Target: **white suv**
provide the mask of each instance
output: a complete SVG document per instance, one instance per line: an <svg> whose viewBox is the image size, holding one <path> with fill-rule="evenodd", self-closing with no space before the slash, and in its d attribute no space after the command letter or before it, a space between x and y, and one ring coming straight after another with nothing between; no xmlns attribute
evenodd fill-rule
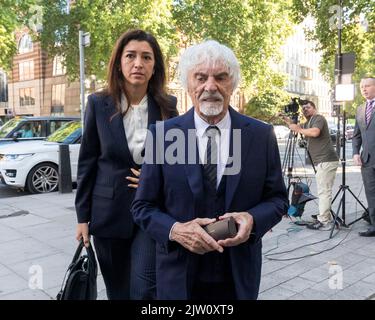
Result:
<svg viewBox="0 0 375 320"><path fill-rule="evenodd" d="M46 141L36 141L22 142L0 146L0 180L8 186L27 189L32 193L46 193L58 190L58 182L59 176L58 172L59 156L59 144L69 144L72 177L72 181L76 182L78 159L81 136L81 121L73 121L66 124L48 137Z"/></svg>

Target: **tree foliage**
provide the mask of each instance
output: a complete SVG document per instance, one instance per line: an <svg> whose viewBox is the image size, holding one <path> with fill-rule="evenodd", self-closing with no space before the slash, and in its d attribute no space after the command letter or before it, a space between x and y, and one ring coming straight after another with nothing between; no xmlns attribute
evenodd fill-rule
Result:
<svg viewBox="0 0 375 320"><path fill-rule="evenodd" d="M375 1L361 0L343 0L342 4L341 45L342 43L341 53L354 52L356 55L356 67L353 76L353 82L358 84L361 77L367 74L375 74ZM321 50L323 54L321 65L321 70L328 80L334 83L334 60L338 50L338 32L340 12L339 1L335 0L293 0L293 10L296 23L310 15L316 20L316 27L308 33L308 37L318 42L317 50ZM357 96L353 104L353 108L349 110L349 114L354 114L353 110L361 101L360 93Z"/></svg>
<svg viewBox="0 0 375 320"><path fill-rule="evenodd" d="M152 1L144 0L77 0L67 9L67 0L43 0L44 13L43 30L41 37L42 44L50 56L59 55L64 57L68 75L73 79L79 78L79 62L78 31L82 30L90 33L91 45L85 49L85 65L87 74L94 74L100 79L105 78L106 67L116 40L126 30L134 28L140 28L153 33L158 39L164 53L168 56L175 52L172 41L175 37L175 33L171 24L171 16L170 12L171 0L156 0Z"/></svg>
<svg viewBox="0 0 375 320"><path fill-rule="evenodd" d="M251 99L244 112L252 114L255 108L263 108L265 113L284 101L280 90L283 86L285 79L270 66L280 60L280 47L291 32L291 2L287 0L269 1L245 0L229 0L225 1L215 0L181 0L175 2L173 9L173 15L177 28L184 36L186 45L206 39L215 39L231 47L240 61L242 73L242 89L246 92L246 96ZM258 102L251 108L251 101Z"/></svg>
<svg viewBox="0 0 375 320"><path fill-rule="evenodd" d="M15 40L14 32L16 28L26 24L31 21L36 12L35 11L35 0L0 0L0 53L0 67L7 70L10 69L13 56L16 53L17 47Z"/></svg>
<svg viewBox="0 0 375 320"><path fill-rule="evenodd" d="M245 97L251 101L257 101L256 106L268 110L275 106L283 104L285 100L281 89L284 85L284 78L273 67L280 59L280 47L292 31L291 14L293 0L277 0L271 1L245 0L114 0L39 0L43 10L43 30L39 34L42 45L51 57L57 55L63 56L69 78L76 80L79 76L79 62L78 31L82 30L90 33L91 46L85 48L85 60L86 74L95 75L97 79L104 79L109 58L116 39L125 31L132 28L140 28L152 32L158 40L168 61L171 57L176 56L180 48L209 38L224 43L233 49L241 64L242 76L241 90L245 92ZM245 110L249 113L254 107Z"/></svg>

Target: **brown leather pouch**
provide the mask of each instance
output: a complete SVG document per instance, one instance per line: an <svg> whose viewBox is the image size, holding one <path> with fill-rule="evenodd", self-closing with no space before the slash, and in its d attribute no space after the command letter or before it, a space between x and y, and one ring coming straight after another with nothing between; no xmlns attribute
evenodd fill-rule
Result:
<svg viewBox="0 0 375 320"><path fill-rule="evenodd" d="M235 221L233 217L229 217L231 218L224 218L226 219L216 221L204 227L205 231L210 234L210 236L214 238L216 241L234 237L237 233L237 226Z"/></svg>

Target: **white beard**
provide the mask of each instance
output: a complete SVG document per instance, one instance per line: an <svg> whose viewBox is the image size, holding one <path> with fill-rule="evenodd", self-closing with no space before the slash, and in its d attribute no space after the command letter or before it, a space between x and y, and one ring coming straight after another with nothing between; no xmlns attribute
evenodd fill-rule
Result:
<svg viewBox="0 0 375 320"><path fill-rule="evenodd" d="M214 103L210 102L202 102L200 105L200 112L204 115L210 117L219 115L223 110L223 102L216 102Z"/></svg>

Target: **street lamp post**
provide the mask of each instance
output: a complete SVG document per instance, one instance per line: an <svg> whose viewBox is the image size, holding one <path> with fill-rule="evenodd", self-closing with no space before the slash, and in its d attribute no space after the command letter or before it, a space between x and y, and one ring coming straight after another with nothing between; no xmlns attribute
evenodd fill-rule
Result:
<svg viewBox="0 0 375 320"><path fill-rule="evenodd" d="M84 126L84 117L85 95L85 76L84 55L84 47L86 47L90 45L90 33L80 30L79 33L79 44L80 66L80 95L81 97L80 108L82 127L82 132L83 134Z"/></svg>

